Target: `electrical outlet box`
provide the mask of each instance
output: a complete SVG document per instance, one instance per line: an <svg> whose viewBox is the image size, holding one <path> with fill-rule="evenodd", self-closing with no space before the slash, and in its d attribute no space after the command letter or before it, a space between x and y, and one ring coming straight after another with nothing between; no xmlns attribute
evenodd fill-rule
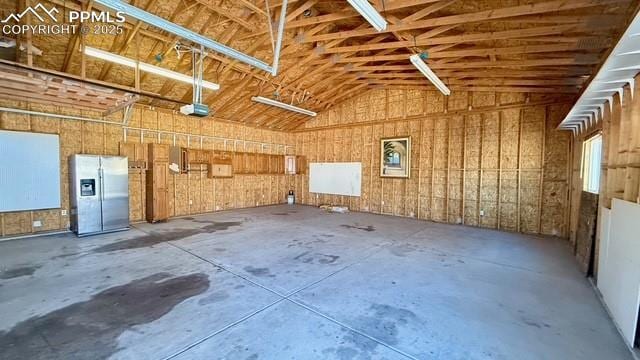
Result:
<svg viewBox="0 0 640 360"><path fill-rule="evenodd" d="M480 216L484 216L485 214L484 210L480 210Z"/></svg>
<svg viewBox="0 0 640 360"><path fill-rule="evenodd" d="M33 222L33 227L42 227L42 221L38 220L34 221Z"/></svg>
<svg viewBox="0 0 640 360"><path fill-rule="evenodd" d="M189 205L193 205L193 201L190 199L189 201Z"/></svg>
<svg viewBox="0 0 640 360"><path fill-rule="evenodd" d="M68 216L68 211L66 209L62 209L64 210L61 210L61 216Z"/></svg>

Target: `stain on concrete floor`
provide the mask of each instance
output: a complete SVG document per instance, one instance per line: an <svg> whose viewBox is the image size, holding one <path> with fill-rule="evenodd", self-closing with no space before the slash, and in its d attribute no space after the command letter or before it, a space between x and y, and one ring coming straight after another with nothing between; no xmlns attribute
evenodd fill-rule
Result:
<svg viewBox="0 0 640 360"><path fill-rule="evenodd" d="M4 270L0 270L0 279L11 279L24 276L29 276L34 274L36 270L42 266L40 265L36 265L32 266L23 266Z"/></svg>
<svg viewBox="0 0 640 360"><path fill-rule="evenodd" d="M366 337L357 334L342 327L342 332L345 333L340 339L338 347L332 347L324 349L322 352L326 357L336 358L342 360L367 359L371 359L376 358L375 353L378 343Z"/></svg>
<svg viewBox="0 0 640 360"><path fill-rule="evenodd" d="M372 232L376 230L374 226L370 225L366 226L354 225L343 224L339 226L350 229L355 229L364 231L368 232Z"/></svg>
<svg viewBox="0 0 640 360"><path fill-rule="evenodd" d="M225 230L242 225L241 221L225 222L205 221L193 220L193 222L208 224L200 227L181 229L175 229L163 232L157 231L153 231L146 235L119 241L101 246L92 250L95 253L103 253L115 251L150 247L164 242L180 240L192 236L205 233L212 233Z"/></svg>
<svg viewBox="0 0 640 360"><path fill-rule="evenodd" d="M255 276L260 277L270 277L272 278L276 276L272 274L271 274L269 268L256 268L252 266L247 266L243 268L246 272L247 272Z"/></svg>
<svg viewBox="0 0 640 360"><path fill-rule="evenodd" d="M298 212L296 211L289 211L285 212L278 212L272 213L272 215L281 216L288 216L292 214L296 214Z"/></svg>
<svg viewBox="0 0 640 360"><path fill-rule="evenodd" d="M359 316L355 319L354 323L358 329L389 345L397 345L399 341L399 334L401 327L407 325L411 320L415 321L417 317L416 314L409 310L384 304L372 304L369 309L367 316Z"/></svg>
<svg viewBox="0 0 640 360"><path fill-rule="evenodd" d="M178 304L191 297L204 293L211 286L207 274L197 273L173 278L167 273L159 273L122 285L109 288L92 296L89 300L72 304L44 315L36 316L19 323L7 332L0 331L0 359L105 359L119 350L117 339L126 330L137 325L149 323L160 318L168 313Z"/></svg>
<svg viewBox="0 0 640 360"><path fill-rule="evenodd" d="M310 251L306 251L294 257L293 259L307 264L316 262L320 264L326 265L335 263L340 257L336 255L331 255L318 253L314 253Z"/></svg>

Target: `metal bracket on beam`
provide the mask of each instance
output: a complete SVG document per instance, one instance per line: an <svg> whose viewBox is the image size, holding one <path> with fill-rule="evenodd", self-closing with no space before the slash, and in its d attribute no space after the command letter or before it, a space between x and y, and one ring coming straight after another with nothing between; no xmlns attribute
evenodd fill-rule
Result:
<svg viewBox="0 0 640 360"><path fill-rule="evenodd" d="M128 99L106 110L103 114L104 117L108 116L120 110L125 109L136 103L136 102L140 100L140 96L138 95L132 95L128 97Z"/></svg>
<svg viewBox="0 0 640 360"><path fill-rule="evenodd" d="M278 38L274 53L274 60L271 66L263 61L241 52L174 23L136 7L118 0L94 0L95 3L123 13L126 15L188 40L194 43L242 62L249 65L265 71L269 73L273 76L277 75L279 61L280 49L282 45L282 39L286 17L286 11L288 0L282 0L282 8L278 31Z"/></svg>

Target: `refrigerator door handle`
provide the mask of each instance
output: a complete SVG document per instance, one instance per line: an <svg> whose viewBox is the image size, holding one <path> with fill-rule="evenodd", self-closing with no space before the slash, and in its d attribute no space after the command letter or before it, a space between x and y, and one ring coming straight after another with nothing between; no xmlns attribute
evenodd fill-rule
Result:
<svg viewBox="0 0 640 360"><path fill-rule="evenodd" d="M105 229L104 205L105 195L105 188L104 183L105 179L104 174L104 169L102 165L102 157L99 172L100 182L99 180L100 186L100 207L101 215L100 213L102 227L102 231L106 230Z"/></svg>
<svg viewBox="0 0 640 360"><path fill-rule="evenodd" d="M100 195L100 201L103 201L104 199L104 170L101 166L99 169L99 177Z"/></svg>

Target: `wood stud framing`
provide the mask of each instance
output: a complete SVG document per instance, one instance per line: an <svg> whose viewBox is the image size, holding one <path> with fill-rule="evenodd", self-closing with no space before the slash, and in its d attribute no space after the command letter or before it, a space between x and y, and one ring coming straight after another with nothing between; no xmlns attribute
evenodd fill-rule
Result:
<svg viewBox="0 0 640 360"><path fill-rule="evenodd" d="M145 148L148 143L156 143L216 151L241 151L258 154L277 155L294 154L292 135L281 132L259 129L211 119L195 119L169 111L137 106L129 123L132 128L124 129L119 125L60 119L41 116L6 113L0 113L0 129L59 134L61 142L61 179L68 179L67 157L75 153L117 155L124 151L131 151L137 164L146 162ZM281 174L238 174L231 178L207 178L205 165L194 164L192 173L169 176L169 215L173 217L229 209L283 203L288 189L288 176ZM62 216L61 210L69 210L68 182L62 180L62 209L1 213L0 218L0 232L4 237L43 231L62 230L68 228L69 216ZM130 221L141 221L146 218L145 208L146 196L145 191L146 175L145 166L129 169L130 211ZM94 118L99 117L100 112L48 105L2 100L0 106L26 108L36 111ZM32 228L33 219L42 221L42 228ZM122 143L139 145L127 146L130 150L121 150ZM118 114L114 114L110 121L119 121Z"/></svg>
<svg viewBox="0 0 640 360"><path fill-rule="evenodd" d="M269 158L233 157L235 165L242 161L243 173L230 178L207 178L205 164L192 164L192 172L169 177L170 216L280 203L289 189L294 189L301 203L316 205L327 203L346 205L355 210L529 233L570 236L578 203L573 195L580 183L576 162L582 138L575 141L555 128L630 16L632 0L541 0L524 6L517 2L434 0L390 0L373 3L391 23L386 32L376 33L352 8L339 1L290 0L279 76L275 77L217 54L208 54L204 78L221 84L219 92L205 92L205 99L215 114L206 120L184 117L173 112L180 101L191 101L191 86L151 75L138 76L130 69L85 57L80 50L85 44L188 74L188 59L179 60L172 49L180 39L128 18L123 36L22 37L17 43L42 49L45 56L35 56L32 51L18 52L19 63L70 74L76 79L120 86L114 93L97 93L75 83L60 84L7 70L0 78L1 105L74 115L99 115L122 102L129 88L139 91L148 106L136 106L128 129L113 125L4 113L0 114L0 129L55 133L61 136L63 158L72 153L118 154L120 143L144 145L154 143L240 154L301 155L308 161L361 161L363 165L363 192L361 198L310 194L306 172L296 175L269 174L274 167ZM186 0L181 2L141 0L135 5L266 61L271 61L271 47L265 1ZM607 207L613 197L640 202L640 104L637 78L634 99L628 87L605 114L597 129L605 134L605 159L601 200ZM378 173L380 137L412 135L412 176L409 180L379 178ZM0 237L66 228L68 220L56 210L0 214ZM454 92L449 98L441 96L407 60L410 53L428 51L430 65ZM142 168L130 170L131 220L145 219L145 173ZM284 101L320 112L315 119L250 102L251 95L273 96L276 92ZM45 3L73 10L92 9L93 2L50 0ZM40 103L15 97L25 92L40 94ZM281 2L269 0L270 14L276 14ZM63 208L68 210L67 185L63 185ZM87 110L63 107L81 101ZM43 220L44 228L33 229L33 219ZM107 117L120 122L120 113ZM63 160L63 178L69 171Z"/></svg>
<svg viewBox="0 0 640 360"><path fill-rule="evenodd" d="M373 90L342 104L336 109L325 113L296 132L296 151L306 156L309 162L353 160L363 163L363 193L360 198L340 197L308 193L308 176L296 176L295 188L301 202L312 205L328 203L350 206L354 210L419 218L442 222L455 223L529 233L566 236L568 232L568 201L570 157L566 154L571 134L548 130L555 128L570 105L569 101L557 102L536 94L471 92L445 98L435 91L405 90ZM406 135L412 135L412 177L406 180L380 178L378 174L379 158L379 138Z"/></svg>

